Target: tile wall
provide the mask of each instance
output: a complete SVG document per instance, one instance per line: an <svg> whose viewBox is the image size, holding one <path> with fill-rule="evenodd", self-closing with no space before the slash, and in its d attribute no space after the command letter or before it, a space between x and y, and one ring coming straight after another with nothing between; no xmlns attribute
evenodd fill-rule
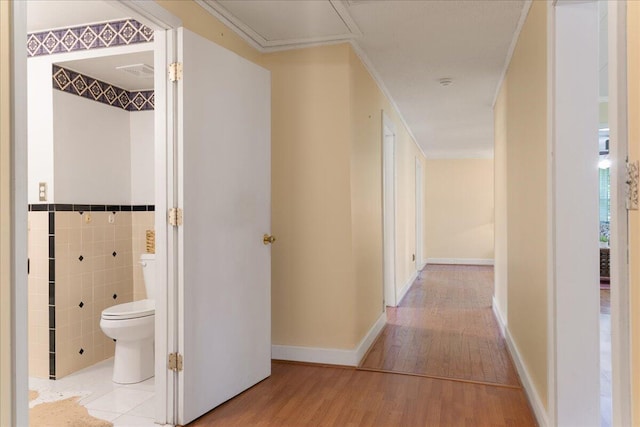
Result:
<svg viewBox="0 0 640 427"><path fill-rule="evenodd" d="M146 229L153 229L153 206L57 205L32 205L30 215L29 255L32 268L30 275L30 326L35 333L30 339L30 376L59 378L113 356L115 343L104 334L99 326L101 313L105 308L145 297L141 268L137 262L141 253L145 251L145 239ZM42 363L42 323L46 323L48 334L44 348L48 350L45 377ZM44 302L49 304L43 320L41 310L43 304L42 287L42 276L46 279ZM51 210L47 212L33 211L44 207Z"/></svg>
<svg viewBox="0 0 640 427"><path fill-rule="evenodd" d="M48 212L30 212L28 222L29 269L28 282L28 323L29 345L29 371L30 375L42 378L49 378L49 275Z"/></svg>
<svg viewBox="0 0 640 427"><path fill-rule="evenodd" d="M132 253L133 271L133 300L139 300L147 298L143 276L142 268L139 262L140 254L146 253L146 230L154 230L154 212L140 212L132 217L132 243L133 249Z"/></svg>

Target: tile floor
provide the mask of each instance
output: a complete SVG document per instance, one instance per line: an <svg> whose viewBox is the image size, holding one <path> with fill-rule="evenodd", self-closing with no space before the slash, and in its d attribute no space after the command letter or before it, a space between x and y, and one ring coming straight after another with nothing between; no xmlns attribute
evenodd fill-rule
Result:
<svg viewBox="0 0 640 427"><path fill-rule="evenodd" d="M80 396L79 404L87 408L91 416L112 422L116 426L154 426L155 403L154 394L154 377L138 384L122 385L113 383L111 379L113 368L113 359L109 359L58 380L50 380L34 378L29 378L29 389L39 391L39 397L30 402L30 408L40 403L61 400L74 396Z"/></svg>

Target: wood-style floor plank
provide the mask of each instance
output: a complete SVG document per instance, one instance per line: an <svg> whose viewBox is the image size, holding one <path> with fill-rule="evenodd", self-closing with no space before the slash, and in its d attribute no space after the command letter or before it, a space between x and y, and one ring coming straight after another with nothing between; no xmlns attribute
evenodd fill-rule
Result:
<svg viewBox="0 0 640 427"><path fill-rule="evenodd" d="M491 308L493 289L493 268L484 266L429 265L423 270L397 308L387 307L388 322L385 328L361 363L362 368L411 374L514 386L520 386L519 379L508 352L507 347Z"/></svg>
<svg viewBox="0 0 640 427"><path fill-rule="evenodd" d="M272 376L190 424L195 427L232 426L341 426L401 427L437 426L536 426L535 420L491 311L492 268L432 266L423 272L398 309L389 309L389 323L370 351L360 369L279 362L272 363ZM372 372L369 367L393 372Z"/></svg>
<svg viewBox="0 0 640 427"><path fill-rule="evenodd" d="M272 376L190 424L195 427L234 426L292 427L305 426L411 427L434 426L536 426L536 424L524 393L521 389L499 387L402 375L363 371L350 368L328 367L276 362L272 363Z"/></svg>

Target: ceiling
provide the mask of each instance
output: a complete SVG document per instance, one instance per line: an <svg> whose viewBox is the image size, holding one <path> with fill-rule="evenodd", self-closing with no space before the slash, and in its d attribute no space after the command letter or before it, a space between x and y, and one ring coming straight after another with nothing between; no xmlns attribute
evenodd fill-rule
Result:
<svg viewBox="0 0 640 427"><path fill-rule="evenodd" d="M493 124L492 105L526 1L522 0L443 0L320 0L316 1L244 0L196 0L207 10L230 25L251 44L264 52L300 47L326 42L351 41L389 97L393 100L418 143L428 157L491 157L493 153ZM453 79L452 85L443 88L438 81L444 78Z"/></svg>
<svg viewBox="0 0 640 427"><path fill-rule="evenodd" d="M153 73L148 77L139 77L128 72L118 69L118 67L140 64L144 64L153 67L154 65L154 55L153 51L145 51L132 53L62 62L56 64L63 67L111 84L118 87L129 91L144 90L152 90L154 86Z"/></svg>
<svg viewBox="0 0 640 427"><path fill-rule="evenodd" d="M27 10L27 32L33 32L68 27L99 22L113 21L127 18L126 14L119 9L104 1L70 0L26 0Z"/></svg>
<svg viewBox="0 0 640 427"><path fill-rule="evenodd" d="M327 0L305 1L279 0L196 0L204 8L230 26L251 44L263 52L345 41L351 42L383 90L395 104L415 139L428 157L491 157L493 153L493 126L492 103L517 31L526 0ZM125 14L107 2L70 0L64 1L30 0L27 7L29 31L33 31L126 18ZM99 75L100 67L114 66L95 62L83 70L81 62L73 64L74 70L117 84ZM454 82L445 88L438 83L443 78L450 78ZM122 87L135 87L135 83L120 83Z"/></svg>

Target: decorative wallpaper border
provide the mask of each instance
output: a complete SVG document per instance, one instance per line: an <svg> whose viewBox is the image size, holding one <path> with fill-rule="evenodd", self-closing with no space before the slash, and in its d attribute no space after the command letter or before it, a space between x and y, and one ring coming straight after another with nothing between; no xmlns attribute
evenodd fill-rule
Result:
<svg viewBox="0 0 640 427"><path fill-rule="evenodd" d="M110 84L76 72L53 64L53 88L59 90L129 111L143 111L154 110L154 90L142 91L128 91Z"/></svg>
<svg viewBox="0 0 640 427"><path fill-rule="evenodd" d="M29 34L27 40L27 55L31 57L76 51L152 42L154 37L154 30L135 20L124 20L38 32Z"/></svg>

